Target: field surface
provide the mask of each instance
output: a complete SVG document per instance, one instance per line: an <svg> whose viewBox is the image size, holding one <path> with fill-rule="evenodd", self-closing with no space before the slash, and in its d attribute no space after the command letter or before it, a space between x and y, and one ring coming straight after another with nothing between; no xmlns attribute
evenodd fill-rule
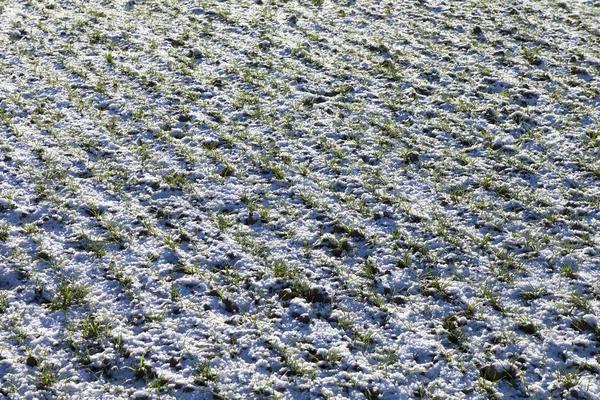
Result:
<svg viewBox="0 0 600 400"><path fill-rule="evenodd" d="M0 398L15 399L502 399L596 399L600 397L600 7L599 1L201 0L31 1L0 0Z"/></svg>

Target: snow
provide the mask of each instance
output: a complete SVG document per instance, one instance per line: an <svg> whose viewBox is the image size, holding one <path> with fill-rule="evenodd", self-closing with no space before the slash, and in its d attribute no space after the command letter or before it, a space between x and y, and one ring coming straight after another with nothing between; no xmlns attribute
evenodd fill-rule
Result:
<svg viewBox="0 0 600 400"><path fill-rule="evenodd" d="M84 1L29 2L11 0L0 4L0 344L0 398L154 399L269 398L299 399L498 398L594 398L599 396L600 340L598 321L600 294L600 132L598 35L600 10L594 1L455 2L297 1Z"/></svg>

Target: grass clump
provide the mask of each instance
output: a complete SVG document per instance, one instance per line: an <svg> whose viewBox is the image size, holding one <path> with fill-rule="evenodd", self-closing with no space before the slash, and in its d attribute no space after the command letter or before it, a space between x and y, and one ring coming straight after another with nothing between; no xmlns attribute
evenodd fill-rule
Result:
<svg viewBox="0 0 600 400"><path fill-rule="evenodd" d="M83 303L84 300L88 292L88 286L82 285L75 280L75 278L70 278L63 277L61 279L56 293L52 299L50 305L50 309L57 310L67 311L71 306Z"/></svg>

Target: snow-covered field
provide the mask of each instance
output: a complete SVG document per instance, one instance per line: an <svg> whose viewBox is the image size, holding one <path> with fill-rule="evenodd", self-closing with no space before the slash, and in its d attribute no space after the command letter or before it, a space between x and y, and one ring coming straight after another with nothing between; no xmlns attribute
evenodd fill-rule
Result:
<svg viewBox="0 0 600 400"><path fill-rule="evenodd" d="M0 1L0 399L371 399L600 398L600 344L600 3L596 1L232 0Z"/></svg>

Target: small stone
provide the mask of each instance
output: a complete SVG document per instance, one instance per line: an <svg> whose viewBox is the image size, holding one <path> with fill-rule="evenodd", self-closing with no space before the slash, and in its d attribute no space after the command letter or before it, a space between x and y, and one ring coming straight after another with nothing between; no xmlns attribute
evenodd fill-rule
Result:
<svg viewBox="0 0 600 400"><path fill-rule="evenodd" d="M259 43L258 45L259 49L264 50L269 49L272 45L269 41L265 40L260 42Z"/></svg>
<svg viewBox="0 0 600 400"><path fill-rule="evenodd" d="M394 64L391 60L387 59L385 59L381 64L382 67L388 69L392 69L394 68Z"/></svg>
<svg viewBox="0 0 600 400"><path fill-rule="evenodd" d="M308 324L310 322L310 318L309 314L305 313L304 313L297 317L299 322L301 322L305 324Z"/></svg>
<svg viewBox="0 0 600 400"><path fill-rule="evenodd" d="M16 40L21 38L22 36L21 32L17 30L14 30L9 32L9 35L11 38Z"/></svg>
<svg viewBox="0 0 600 400"><path fill-rule="evenodd" d="M472 31L474 35L479 35L483 34L483 31L481 27L479 26L475 26Z"/></svg>
<svg viewBox="0 0 600 400"><path fill-rule="evenodd" d="M355 228L349 232L350 237L355 238L360 238L364 239L365 238L365 234L360 230Z"/></svg>
<svg viewBox="0 0 600 400"><path fill-rule="evenodd" d="M215 149L219 146L220 143L218 139L212 138L207 138L202 141L202 146L210 150Z"/></svg>
<svg viewBox="0 0 600 400"><path fill-rule="evenodd" d="M252 225L257 222L257 220L254 216L252 212L249 212L247 217L244 219L243 220L246 225Z"/></svg>
<svg viewBox="0 0 600 400"><path fill-rule="evenodd" d="M153 181L155 182L151 182L149 185L152 189L156 190L160 188L161 186L160 182L158 181Z"/></svg>
<svg viewBox="0 0 600 400"><path fill-rule="evenodd" d="M406 298L405 300L404 296L394 296L392 299L392 303L398 305L403 305L407 303Z"/></svg>
<svg viewBox="0 0 600 400"><path fill-rule="evenodd" d="M148 400L151 398L149 394L147 392L143 391L137 391L139 392L135 392L132 398L135 400Z"/></svg>
<svg viewBox="0 0 600 400"><path fill-rule="evenodd" d="M197 59L203 58L203 55L201 51L197 48L194 48L189 51L188 56L192 58Z"/></svg>
<svg viewBox="0 0 600 400"><path fill-rule="evenodd" d="M307 314L310 310L310 307L306 301L302 298L296 297L290 301L289 308L290 314L293 318L297 318L303 314Z"/></svg>
<svg viewBox="0 0 600 400"><path fill-rule="evenodd" d="M296 24L298 19L296 15L291 15L288 19L288 23L292 25L295 25Z"/></svg>
<svg viewBox="0 0 600 400"><path fill-rule="evenodd" d="M180 139L183 138L184 134L183 130L181 129L175 128L177 129L172 129L170 133L171 136L176 139Z"/></svg>
<svg viewBox="0 0 600 400"><path fill-rule="evenodd" d="M480 370L480 375L485 379L493 382L504 379L510 379L516 377L516 368L507 362L496 362L496 363L488 365L484 367Z"/></svg>
<svg viewBox="0 0 600 400"><path fill-rule="evenodd" d="M576 66L572 66L571 69L571 73L574 75L589 75L589 73L587 69L580 67Z"/></svg>
<svg viewBox="0 0 600 400"><path fill-rule="evenodd" d="M175 47L179 47L184 45L185 43L183 39L177 38L169 38L165 39L173 46Z"/></svg>
<svg viewBox="0 0 600 400"><path fill-rule="evenodd" d="M239 308L237 304L232 300L228 298L224 298L222 299L224 306L225 304L225 310L228 312L233 313L239 311Z"/></svg>
<svg viewBox="0 0 600 400"><path fill-rule="evenodd" d="M39 361L34 357L32 356L28 356L26 360L26 365L30 367L35 367L39 365Z"/></svg>
<svg viewBox="0 0 600 400"><path fill-rule="evenodd" d="M514 362L519 363L524 365L527 364L529 360L528 360L526 356L522 355L521 355L514 360L516 361Z"/></svg>
<svg viewBox="0 0 600 400"><path fill-rule="evenodd" d="M291 289L287 288L279 291L278 296L281 301L290 301L294 297Z"/></svg>
<svg viewBox="0 0 600 400"><path fill-rule="evenodd" d="M177 117L179 122L189 122L192 118L192 116L188 114L181 114Z"/></svg>
<svg viewBox="0 0 600 400"><path fill-rule="evenodd" d="M226 165L219 171L219 175L222 177L228 177L233 175L235 171L230 165Z"/></svg>
<svg viewBox="0 0 600 400"><path fill-rule="evenodd" d="M570 327L580 332L588 331L592 332L596 331L598 327L598 323L596 317L591 315L587 315L571 322Z"/></svg>
<svg viewBox="0 0 600 400"><path fill-rule="evenodd" d="M498 122L498 117L496 113L493 109L489 108L484 112L483 116L488 122L494 124Z"/></svg>
<svg viewBox="0 0 600 400"><path fill-rule="evenodd" d="M543 59L542 59L539 57L534 57L530 62L531 65L537 66L541 66L543 63Z"/></svg>
<svg viewBox="0 0 600 400"><path fill-rule="evenodd" d="M38 259L43 261L48 262L51 260L51 256L46 252L44 251L40 251L42 252L38 253Z"/></svg>
<svg viewBox="0 0 600 400"><path fill-rule="evenodd" d="M305 294L306 300L310 302L317 302L326 303L331 301L331 298L327 291L325 287L319 285L315 285L308 290Z"/></svg>
<svg viewBox="0 0 600 400"><path fill-rule="evenodd" d="M413 163L417 163L419 160L419 155L415 152L409 152L406 157L409 162Z"/></svg>
<svg viewBox="0 0 600 400"><path fill-rule="evenodd" d="M528 334L534 334L537 332L537 328L535 324L531 323L527 323L523 324L520 324L518 328L522 331Z"/></svg>

